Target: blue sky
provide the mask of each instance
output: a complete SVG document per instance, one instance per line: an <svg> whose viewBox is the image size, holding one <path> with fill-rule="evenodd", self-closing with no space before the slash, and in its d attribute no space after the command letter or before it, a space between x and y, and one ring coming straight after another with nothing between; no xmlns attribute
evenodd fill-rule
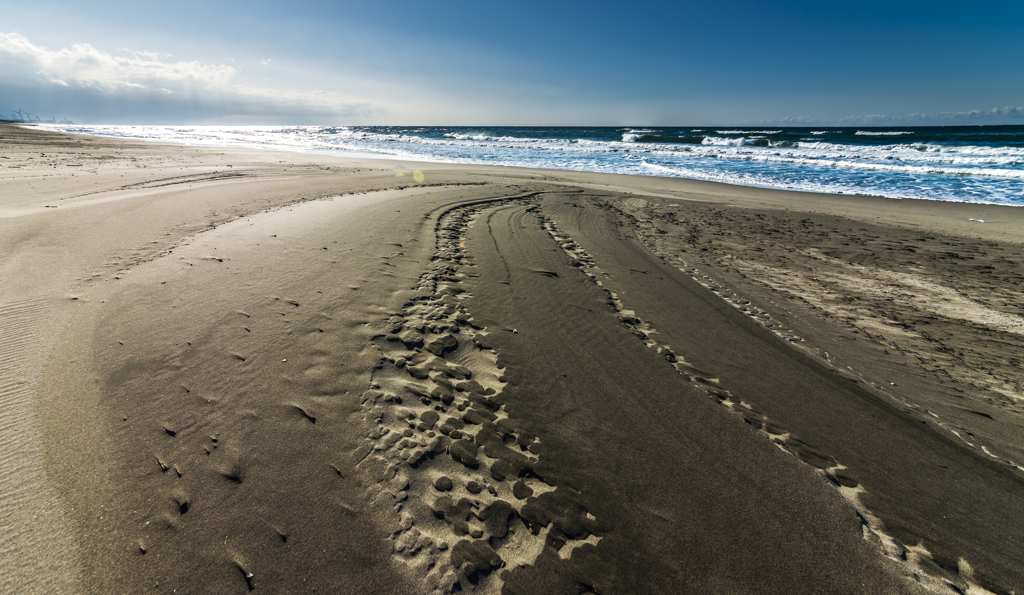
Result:
<svg viewBox="0 0 1024 595"><path fill-rule="evenodd" d="M1024 1L870 1L854 2L786 1L770 3L733 0L690 2L411 2L168 2L141 0L92 3L37 0L32 3L0 1L0 115L19 109L85 123L216 124L628 125L779 124L1024 124Z"/></svg>

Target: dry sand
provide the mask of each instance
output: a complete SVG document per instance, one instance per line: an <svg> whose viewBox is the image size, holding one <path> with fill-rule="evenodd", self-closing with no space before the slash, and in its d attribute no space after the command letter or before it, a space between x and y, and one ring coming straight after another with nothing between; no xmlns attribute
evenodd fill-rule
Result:
<svg viewBox="0 0 1024 595"><path fill-rule="evenodd" d="M1024 209L771 191L672 179L433 164L126 142L3 126L0 137L0 593L426 593L459 590L482 593L1024 593L1024 304Z"/></svg>

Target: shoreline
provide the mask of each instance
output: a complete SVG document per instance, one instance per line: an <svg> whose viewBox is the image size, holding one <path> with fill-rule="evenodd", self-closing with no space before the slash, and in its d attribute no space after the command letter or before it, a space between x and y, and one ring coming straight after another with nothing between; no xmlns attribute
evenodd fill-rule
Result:
<svg viewBox="0 0 1024 595"><path fill-rule="evenodd" d="M900 196L886 196L860 193L857 189L852 187L846 188L849 192L841 190L842 186L833 188L833 191L819 189L805 188L793 188L793 181L790 176L795 176L800 177L800 173L796 171L788 171L787 161L784 159L776 164L779 173L790 172L774 180L774 182L766 184L748 184L741 180L711 182L731 186L736 186L769 190L778 190L790 192L805 192L815 194L831 194L837 196L861 196L881 198L885 198L893 200L937 200L928 198L912 192L909 194L905 193L910 191L910 187L903 187L904 194ZM260 143L254 143L245 147L228 144L216 144L218 141L215 137L214 144L195 143L195 138L190 143L189 139L181 138L182 139L160 140L152 139L153 142L180 142L188 146L193 146L213 148L223 147L262 150L280 150L303 153L313 155L322 155L330 157L332 149L315 149L303 148L299 146L278 147L271 145L267 145ZM487 167L525 167L519 166L490 163L467 164L456 161L447 160L437 154L436 159L427 158L426 156L418 158L404 158L398 155L390 154L381 154L365 153L358 151L349 152L340 150L337 156L346 157L364 157L374 159L399 160L415 161L423 163L435 163L446 164L454 166L473 165L479 165ZM644 177L662 177L649 172L664 169L672 170L672 167L655 164L647 164L648 168L633 172L619 171L611 175L627 175L632 176L636 175ZM998 205L1002 204L998 201L998 194L992 201L986 202L977 202L950 200L939 200L939 202L963 202L963 204L983 204ZM556 169L550 170L556 172L572 172L576 171L583 174L600 173L599 169L585 170L563 169ZM732 134L747 133L756 135L759 131L722 131L720 130L716 133L727 134ZM669 176L669 179L674 179L696 181L705 181L698 178L691 178L685 177ZM332 129L335 127L305 126L285 128L307 129L312 128L320 129L325 128ZM150 142L151 139L144 138L133 139L130 137L123 137L122 140L129 140ZM827 167L813 175L820 177L827 177ZM759 161L759 158L747 155L745 159L748 160ZM1004 190L1011 195L1014 193L1012 187ZM537 164L536 169L541 170L546 170L541 164ZM933 188L931 192L943 193L937 188ZM783 143L780 147L789 148L790 144ZM897 178L892 178L892 182L898 178L897 172L891 172ZM597 129L584 127L580 130L595 130ZM619 127L610 127L619 130L627 130L627 129ZM1020 204L1010 204L1005 206L1024 206ZM525 156L521 156L522 159L530 160L532 158ZM941 161L935 165L941 169L942 163ZM597 162L593 162L590 167L597 167ZM998 184L997 178L992 178L994 184ZM900 161L901 157L895 156L896 162ZM420 129L413 129L409 132L418 132ZM894 159L893 155L889 155L886 159ZM616 148L611 151L617 153L620 149ZM158 128L176 128L174 127L155 127ZM718 146L715 142L709 146ZM958 173L970 173L966 170ZM914 161L914 157L910 157L910 161ZM349 127L342 126L341 128L349 129ZM951 144L947 149L953 149ZM711 155L711 157L717 158L717 155ZM795 129L787 128L790 132ZM618 164L620 168L624 164ZM833 163L830 165L834 166L837 164ZM190 129L185 132L192 132ZM637 154L642 156L642 152ZM968 178L973 177L968 174ZM260 127L250 127L253 128L262 128ZM397 140L389 138L388 140ZM921 142L930 142L926 140ZM453 127L457 129L461 127ZM726 147L718 147L724 149ZM445 137L450 136L446 134ZM866 147L861 146L862 149ZM350 153L346 155L343 153Z"/></svg>
<svg viewBox="0 0 1024 595"><path fill-rule="evenodd" d="M0 465L10 495L42 490L39 499L6 498L2 516L13 539L3 588L69 592L161 590L307 589L356 584L365 592L416 592L428 583L442 593L457 583L476 592L616 592L642 583L651 592L748 589L845 590L869 581L878 591L1021 590L1024 579L1015 567L1024 520L991 511L1020 509L1024 448L1014 431L1024 420L1015 368L1024 319L1015 300L1024 272L1018 246L1024 242L1024 211L1003 206L799 193L648 176L356 159L299 153L166 145L0 127L1 249L0 319L10 365L1 377L12 422L0 428L0 440L16 449ZM972 478L964 503L937 474ZM424 171L423 184L395 173L414 167Z"/></svg>
<svg viewBox="0 0 1024 595"><path fill-rule="evenodd" d="M896 226L926 225L938 231L980 239L987 239L1024 244L1024 233L1021 229L1024 217L1018 206L853 194L832 194L809 191L738 185L728 183L685 178L480 164L460 164L441 161L420 161L389 156L376 157L364 156L356 157L298 150L269 148L194 145L143 139L123 139L95 135L95 140L181 147L224 154L234 152L244 155L251 151L256 155L266 153L264 161L272 161L271 154L306 156L305 162L316 161L317 156L327 161L344 163L367 162L384 168L390 164L397 172L403 164L422 164L433 168L477 170L484 173L493 168L513 174L525 174L535 179L565 178L573 183L595 188L615 188L623 192L647 194L662 198L725 203L731 206L785 209L798 208L813 212L823 212ZM90 135L53 132L73 137ZM616 184L615 180L629 180L628 184Z"/></svg>

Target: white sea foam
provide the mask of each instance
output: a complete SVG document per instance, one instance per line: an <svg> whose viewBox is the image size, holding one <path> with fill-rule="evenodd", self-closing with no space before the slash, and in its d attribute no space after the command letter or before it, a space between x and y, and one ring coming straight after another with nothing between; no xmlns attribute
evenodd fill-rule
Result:
<svg viewBox="0 0 1024 595"><path fill-rule="evenodd" d="M701 144L705 146L726 146L737 147L750 145L750 140L744 137L734 138L727 138L708 136L703 139Z"/></svg>
<svg viewBox="0 0 1024 595"><path fill-rule="evenodd" d="M443 136L459 140L479 140L481 141L486 140L491 141L500 139L502 137L496 137L483 133L447 133Z"/></svg>
<svg viewBox="0 0 1024 595"><path fill-rule="evenodd" d="M51 125L42 127L55 130L197 145L253 147L314 152L365 154L420 161L491 164L618 173L679 176L737 184L831 192L1021 204L1021 182L1024 178L1024 147L941 144L937 142L897 142L878 145L811 140L788 140L794 136L770 137L780 131L722 130L730 136L705 136L695 129L662 130L638 128L576 133L580 138L571 138L561 131L544 138L544 130L519 130L520 137L507 134L505 129L452 129L385 127L133 126L85 126ZM667 140L676 135L696 137L700 144ZM644 135L667 137L665 142L636 142ZM813 133L845 134L849 131L809 131Z"/></svg>
<svg viewBox="0 0 1024 595"><path fill-rule="evenodd" d="M244 146L270 146L284 148L330 150L347 141L359 142L346 148L385 153L399 153L393 143L474 148L482 146L509 149L552 149L560 151L605 153L638 151L669 155L683 153L700 155L713 153L717 158L750 159L769 159L775 162L810 163L842 160L848 162L893 161L930 166L984 167L1022 165L1024 148L963 146L957 147L923 144L870 146L820 142L773 143L766 147L754 145L751 138L705 137L701 145L662 143L644 144L643 149L626 140L620 142L583 139L553 139L492 136L482 133L446 133L443 138L429 138L416 135L372 132L347 128L299 127L290 128L268 127L141 127L92 126L88 127L61 127L68 130L146 139L185 142L196 144L224 144ZM625 133L623 137L632 138L634 133ZM893 164L883 164L887 170Z"/></svg>
<svg viewBox="0 0 1024 595"><path fill-rule="evenodd" d="M833 184L806 181L794 182L781 186L769 176L758 175L754 173L717 171L703 168L672 167L646 162L641 162L644 168L663 176L678 177L738 185L772 188L783 188L811 192L856 194L848 191L846 187Z"/></svg>
<svg viewBox="0 0 1024 595"><path fill-rule="evenodd" d="M911 131L862 131L858 130L855 134L865 136L891 136L908 135L915 133Z"/></svg>
<svg viewBox="0 0 1024 595"><path fill-rule="evenodd" d="M643 136L657 133L657 131L650 129L628 129L622 136L622 142L637 142L637 139Z"/></svg>

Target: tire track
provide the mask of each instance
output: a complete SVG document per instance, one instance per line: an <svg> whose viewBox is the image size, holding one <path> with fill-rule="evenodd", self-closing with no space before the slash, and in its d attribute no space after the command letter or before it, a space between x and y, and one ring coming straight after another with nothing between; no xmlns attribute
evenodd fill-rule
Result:
<svg viewBox="0 0 1024 595"><path fill-rule="evenodd" d="M498 353L487 341L487 329L477 324L463 303L469 295L459 287L473 258L465 248L466 233L476 215L494 208L525 201L529 197L464 206L451 210L440 218L437 228L438 244L433 263L417 284L418 295L389 320L388 332L373 341L383 356L370 388L363 395L364 420L369 432L362 459L385 469L373 495L391 502L401 522L392 535L394 556L407 565L420 583L434 593L464 592L498 593L511 570L533 563L546 547L553 547L563 559L584 543L596 544L594 517L573 501L568 489L538 472L540 438L516 427L498 397L506 383L503 369L498 367Z"/></svg>
<svg viewBox="0 0 1024 595"><path fill-rule="evenodd" d="M593 257L567 234L561 231L550 217L539 214L544 229L570 259L571 263L608 293L610 302L619 314L619 320L649 348L664 356L666 361L695 386L753 427L779 449L796 457L813 468L815 472L848 501L860 520L864 539L878 547L882 555L903 565L906 578L917 583L934 593L969 593L982 595L992 593L975 582L970 562L963 558L958 559L955 571L937 562L932 553L922 545L904 545L884 531L884 525L863 503L868 494L845 466L826 453L822 453L782 427L752 405L738 398L721 385L720 380L688 363L667 344L657 339L657 330L654 325L637 317L634 311L628 309L617 294L606 287L602 280L608 276Z"/></svg>

